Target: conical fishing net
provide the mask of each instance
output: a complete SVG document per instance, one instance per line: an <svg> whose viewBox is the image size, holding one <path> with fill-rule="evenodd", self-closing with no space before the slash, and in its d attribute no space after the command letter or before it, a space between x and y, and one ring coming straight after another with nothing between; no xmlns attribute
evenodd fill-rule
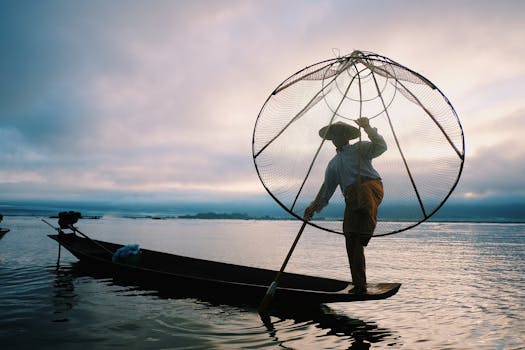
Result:
<svg viewBox="0 0 525 350"><path fill-rule="evenodd" d="M263 105L256 122L253 137L253 157L259 177L269 194L287 211L302 220L305 209L315 198L323 182L327 165L336 153L335 145L318 134L321 128L341 121L357 127L356 120L362 117L369 118L370 125L382 135L388 147L386 151L371 162L381 177L384 188L384 197L379 209L377 226L374 235L379 236L402 232L428 219L440 208L450 195L458 182L464 162L464 139L461 124L450 102L438 88L423 76L385 57L369 52L355 51L349 55L320 62L295 73L276 88ZM345 202L342 191L338 188L326 206L308 223L324 230L341 233ZM367 134L361 131L361 141L368 141Z"/></svg>

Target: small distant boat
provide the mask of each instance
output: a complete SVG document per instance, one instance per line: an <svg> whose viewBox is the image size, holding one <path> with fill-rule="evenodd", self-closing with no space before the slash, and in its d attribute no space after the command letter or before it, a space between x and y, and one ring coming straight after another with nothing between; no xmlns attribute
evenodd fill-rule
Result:
<svg viewBox="0 0 525 350"><path fill-rule="evenodd" d="M2 239L4 235L10 231L9 229L1 228L0 229L0 239Z"/></svg>
<svg viewBox="0 0 525 350"><path fill-rule="evenodd" d="M0 226L0 239L2 239L4 235L10 231L9 229L1 228ZM4 215L0 214L0 222L4 221L3 220L3 216Z"/></svg>
<svg viewBox="0 0 525 350"><path fill-rule="evenodd" d="M270 284L275 277L276 271L205 260L141 249L139 254L114 262L113 255L109 252L116 252L122 245L80 237L73 233L58 233L49 236L79 259L81 265L113 277L115 280L155 289L160 291L188 297L201 297L205 299L257 305L264 296ZM385 299L396 294L402 284L394 283L368 284L368 291L363 294L351 294L353 285L347 281L283 272L273 301L277 305L299 305Z"/></svg>

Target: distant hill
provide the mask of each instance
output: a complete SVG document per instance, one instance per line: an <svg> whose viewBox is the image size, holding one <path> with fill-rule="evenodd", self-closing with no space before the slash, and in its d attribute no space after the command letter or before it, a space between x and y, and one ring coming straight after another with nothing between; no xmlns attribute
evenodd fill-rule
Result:
<svg viewBox="0 0 525 350"><path fill-rule="evenodd" d="M180 215L176 218L183 219L221 219L242 220L269 220L276 219L271 217L266 215L267 216L259 217L251 216L245 213L222 213L209 212L205 213L198 213L194 215Z"/></svg>
<svg viewBox="0 0 525 350"><path fill-rule="evenodd" d="M177 216L177 218L184 219L226 219L243 220L247 220L254 219L246 214L236 213L220 213L208 212L206 213L198 213L194 215L181 215Z"/></svg>
<svg viewBox="0 0 525 350"><path fill-rule="evenodd" d="M81 212L84 218L100 218L108 215L120 217L163 219L209 219L252 220L296 220L296 218L272 201L230 203L232 202L202 203L164 203L160 204L150 203L130 203L78 202L26 201L11 202L0 201L0 211L4 216L4 222L7 216L36 216L45 217L56 216L59 212L72 210ZM525 223L525 201L509 202L493 202L487 201L467 202L449 201L436 213L429 220L448 222L454 221L481 222L506 222ZM421 209L416 205L409 206L405 203L399 203L383 202L379 209L379 219L383 221L411 221L421 216ZM315 220L340 220L344 209L341 205L335 205L329 204L323 211L315 216Z"/></svg>

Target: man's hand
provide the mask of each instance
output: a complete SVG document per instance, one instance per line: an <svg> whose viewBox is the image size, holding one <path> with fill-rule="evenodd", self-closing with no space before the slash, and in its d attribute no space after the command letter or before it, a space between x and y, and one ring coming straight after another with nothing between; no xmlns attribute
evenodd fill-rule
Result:
<svg viewBox="0 0 525 350"><path fill-rule="evenodd" d="M369 123L369 119L365 117L363 117L356 120L357 125L364 129L368 128L370 126Z"/></svg>
<svg viewBox="0 0 525 350"><path fill-rule="evenodd" d="M305 210L304 215L304 219L307 221L311 220L314 214L316 206L314 202L312 202Z"/></svg>

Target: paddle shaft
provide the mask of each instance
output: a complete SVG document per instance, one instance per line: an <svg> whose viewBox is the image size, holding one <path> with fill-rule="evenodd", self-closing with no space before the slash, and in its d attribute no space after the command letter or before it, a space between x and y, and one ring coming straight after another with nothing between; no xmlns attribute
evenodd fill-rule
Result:
<svg viewBox="0 0 525 350"><path fill-rule="evenodd" d="M266 293L261 302L258 309L259 313L262 314L266 313L272 301L280 278L294 250L303 232L305 227L306 227L307 221L303 221L303 223L289 251L280 269L275 278L268 288Z"/></svg>
<svg viewBox="0 0 525 350"><path fill-rule="evenodd" d="M291 247L282 265L273 282L277 284L279 279L280 279L281 275L286 267L287 264L297 244L306 226L307 222L303 220L303 223Z"/></svg>

